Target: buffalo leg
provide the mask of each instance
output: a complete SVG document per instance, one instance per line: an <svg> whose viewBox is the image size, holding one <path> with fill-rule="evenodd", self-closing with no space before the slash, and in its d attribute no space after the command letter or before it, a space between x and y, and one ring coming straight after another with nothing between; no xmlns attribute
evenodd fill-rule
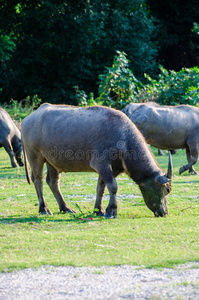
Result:
<svg viewBox="0 0 199 300"><path fill-rule="evenodd" d="M15 162L14 157L15 156L14 153L13 149L10 143L6 140L4 143L4 147L10 158L11 163L12 167L16 168L17 166Z"/></svg>
<svg viewBox="0 0 199 300"><path fill-rule="evenodd" d="M97 189L97 193L95 205L95 209L97 209L96 214L99 216L104 216L105 214L104 209L103 211L102 201L106 185L105 184L100 175L98 178Z"/></svg>
<svg viewBox="0 0 199 300"><path fill-rule="evenodd" d="M97 215L99 216L103 216L105 215L102 204L102 200L103 198L106 185L102 179L100 175L98 178L97 191L97 193L95 205L95 209L98 209ZM113 170L113 176L116 177L122 172L118 170ZM107 218L107 213L106 216Z"/></svg>
<svg viewBox="0 0 199 300"><path fill-rule="evenodd" d="M198 173L194 170L193 165L197 163L198 159L198 147L197 145L193 147L189 147L189 145L186 149L186 152L188 163L189 164L185 165L184 166L180 168L179 173L180 174L182 174L184 171L189 170L189 172L193 174L197 174Z"/></svg>
<svg viewBox="0 0 199 300"><path fill-rule="evenodd" d="M160 156L164 156L165 155L162 150L158 149L158 155Z"/></svg>
<svg viewBox="0 0 199 300"><path fill-rule="evenodd" d="M187 148L186 151L187 159L190 164L192 162L192 158L191 157L189 148ZM189 168L189 173L194 175L195 174L199 174L194 170L193 165Z"/></svg>
<svg viewBox="0 0 199 300"><path fill-rule="evenodd" d="M75 213L75 211L68 207L65 201L64 200L59 187L60 174L52 165L47 162L46 161L47 169L47 174L46 181L55 197L57 201L59 206L60 212L64 212Z"/></svg>
<svg viewBox="0 0 199 300"><path fill-rule="evenodd" d="M110 198L109 203L106 209L105 217L107 218L111 218L113 215L113 219L117 217L117 203L116 199L117 187L117 183L114 177L112 169L110 165L106 164L107 165L101 164L97 164L94 162L90 162L91 166L97 171L102 179L102 180L107 187L110 195ZM102 187L101 190L102 192ZM101 198L102 200L102 195Z"/></svg>
<svg viewBox="0 0 199 300"><path fill-rule="evenodd" d="M43 195L43 172L44 158L40 155L42 154L35 155L35 153L31 153L31 160L29 156L29 160L28 158L31 167L32 173L31 178L34 184L38 198L39 202L39 213L44 214L52 214L49 208L48 207Z"/></svg>
<svg viewBox="0 0 199 300"><path fill-rule="evenodd" d="M116 198L117 188L117 184L116 180L113 175L111 179L108 174L103 174L105 179L106 175L107 177L107 183L106 180L105 180L107 187L109 191L110 197L109 203L106 209L105 217L107 218L111 218L109 217L113 216L113 218L117 218L117 203ZM111 172L110 170L110 173L112 176Z"/></svg>

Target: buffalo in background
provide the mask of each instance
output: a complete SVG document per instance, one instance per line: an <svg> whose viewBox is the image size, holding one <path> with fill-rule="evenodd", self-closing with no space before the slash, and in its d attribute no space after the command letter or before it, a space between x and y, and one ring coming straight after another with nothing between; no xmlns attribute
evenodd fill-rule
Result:
<svg viewBox="0 0 199 300"><path fill-rule="evenodd" d="M161 106L157 103L155 102L147 102L145 103L131 103L125 107L122 111L123 112L130 118L130 117L136 109L142 105L146 105L154 107L156 107ZM158 149L158 154L159 156L163 156L164 154L164 152L160 149ZM170 150L171 154L176 154L177 150Z"/></svg>
<svg viewBox="0 0 199 300"><path fill-rule="evenodd" d="M140 105L130 104L125 107L123 111L139 129L144 136L148 144L162 150L186 149L188 164L181 167L178 174L181 174L188 169L191 174L197 174L193 167L196 163L198 159L199 133L199 108L187 105L173 106L161 106L153 102L151 103L144 103Z"/></svg>
<svg viewBox="0 0 199 300"><path fill-rule="evenodd" d="M21 157L22 149L21 134L19 130L10 116L3 108L0 108L0 147L4 147L10 157L11 164L13 168L17 167L15 160L15 158L19 165L19 166L23 166L23 161L22 163Z"/></svg>

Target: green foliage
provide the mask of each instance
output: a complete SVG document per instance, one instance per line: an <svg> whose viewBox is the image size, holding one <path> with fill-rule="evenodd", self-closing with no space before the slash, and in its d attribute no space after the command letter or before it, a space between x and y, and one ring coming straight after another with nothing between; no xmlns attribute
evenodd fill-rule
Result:
<svg viewBox="0 0 199 300"><path fill-rule="evenodd" d="M10 104L6 104L2 107L7 110L11 117L17 121L21 121L23 119L31 113L36 109L38 108L41 103L41 99L37 97L39 96L38 95L34 95L32 98L29 96L25 99L19 102L16 100L10 99L12 100L8 103Z"/></svg>
<svg viewBox="0 0 199 300"><path fill-rule="evenodd" d="M97 209L90 211L86 211L86 212L82 210L82 209L78 203L75 203L76 211L76 213L75 214L71 214L69 215L72 221L73 220L79 221L80 220L86 222L96 219L99 220L99 219L96 214L97 211L100 211Z"/></svg>
<svg viewBox="0 0 199 300"><path fill-rule="evenodd" d="M199 65L198 45L199 41L198 29L199 11L199 2L191 0L182 5L181 1L131 0L98 0L94 1L78 0L74 6L74 1L68 0L35 0L29 1L15 0L11 1L5 0L0 3L1 16L0 21L0 86L2 90L0 94L0 102L4 103L14 99L20 100L26 98L29 94L32 98L36 93L44 102L89 105L93 105L93 99L97 97L98 91L97 79L99 74L103 74L104 66L110 66L116 51L128 53L129 66L137 80L144 82L144 72L152 78L157 78L158 69L157 61L161 63L165 68L178 71L184 66L190 67ZM121 86L120 90L113 95L111 93L107 104L116 107L122 107L125 101ZM73 87L79 85L79 95L75 94ZM115 104L115 98L123 98L122 103ZM104 85L108 86L108 82L103 78ZM86 95L93 91L93 96ZM120 79L120 85L124 84ZM131 76L129 72L129 80Z"/></svg>
<svg viewBox="0 0 199 300"><path fill-rule="evenodd" d="M84 90L88 94L92 91L96 96L97 92L97 78L103 71L104 66L110 65L116 50L125 51L131 61L131 67L137 77L142 78L144 71L152 75L156 72L157 45L154 41L156 30L153 19L149 14L144 0L115 0L91 1L83 0L74 2L70 0L65 1L43 0L19 1L3 1L0 7L1 11L0 28L6 31L13 32L17 39L16 44L17 48L12 57L6 64L6 74L0 74L0 80L3 89L1 95L0 101L4 103L12 98L20 100L28 95L32 96L38 94L43 102L77 104L73 87L78 85L80 90Z"/></svg>
<svg viewBox="0 0 199 300"><path fill-rule="evenodd" d="M169 71L162 67L160 67L160 74L158 80L153 79L148 75L144 74L149 81L149 84L147 84L140 90L138 92L135 99L140 102L151 101L155 101L161 104L166 105L176 105L181 104L198 105L199 101L199 67L189 68L184 68L178 72L173 71Z"/></svg>
<svg viewBox="0 0 199 300"><path fill-rule="evenodd" d="M195 34L199 34L199 23L195 23L194 21L193 26L192 32L197 33Z"/></svg>
<svg viewBox="0 0 199 300"><path fill-rule="evenodd" d="M85 107L86 106L92 106L96 105L96 102L95 102L93 93L90 93L89 98L85 91L81 90L80 91L78 86L74 86L75 91L76 95L76 99L79 106Z"/></svg>
<svg viewBox="0 0 199 300"><path fill-rule="evenodd" d="M12 53L15 51L16 47L16 38L15 38L13 33L12 33L8 35L3 35L2 30L0 30L0 62L3 63L7 61L12 57Z"/></svg>
<svg viewBox="0 0 199 300"><path fill-rule="evenodd" d="M128 68L129 64L129 60L127 60L125 53L117 51L112 67L106 68L105 73L99 76L100 80L99 87L99 96L96 101L100 101L103 105L110 106L119 109L121 109L131 102L140 102L155 101L164 105L177 105L181 104L198 105L199 101L199 67L194 67L189 69L185 68L178 72L166 70L164 67L160 66L160 73L158 79L154 79L145 73L145 77L148 82L144 85L135 77L132 71Z"/></svg>
<svg viewBox="0 0 199 300"><path fill-rule="evenodd" d="M99 85L99 96L96 101L100 101L104 105L113 107L117 109L121 109L127 105L130 102L131 98L139 88L141 84L140 83L133 74L133 73L129 68L129 61L126 57L127 55L123 52L117 51L117 55L115 56L114 61L112 67L106 67L106 71L101 75L99 75L100 82Z"/></svg>
<svg viewBox="0 0 199 300"><path fill-rule="evenodd" d="M2 30L0 30L0 91L4 90L3 89L3 83L1 80L2 76L4 79L6 76L6 64L11 58L16 48L16 38L13 33L7 34L3 34Z"/></svg>

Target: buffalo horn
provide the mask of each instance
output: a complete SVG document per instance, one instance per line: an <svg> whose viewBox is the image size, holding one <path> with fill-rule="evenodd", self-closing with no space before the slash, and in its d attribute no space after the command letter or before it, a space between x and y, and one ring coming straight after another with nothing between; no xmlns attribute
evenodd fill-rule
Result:
<svg viewBox="0 0 199 300"><path fill-rule="evenodd" d="M172 172L173 174L172 167L172 162L171 153L169 150L169 161L168 166L167 177L168 179L172 179Z"/></svg>

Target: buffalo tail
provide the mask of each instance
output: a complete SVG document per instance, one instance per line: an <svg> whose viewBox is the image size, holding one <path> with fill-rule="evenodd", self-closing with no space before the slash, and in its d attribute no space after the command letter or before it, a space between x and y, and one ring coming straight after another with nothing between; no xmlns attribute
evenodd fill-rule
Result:
<svg viewBox="0 0 199 300"><path fill-rule="evenodd" d="M23 146L23 143L22 145L23 151L24 161L26 174L26 178L28 183L31 184L31 181L28 169L27 162L27 158L25 150Z"/></svg>

